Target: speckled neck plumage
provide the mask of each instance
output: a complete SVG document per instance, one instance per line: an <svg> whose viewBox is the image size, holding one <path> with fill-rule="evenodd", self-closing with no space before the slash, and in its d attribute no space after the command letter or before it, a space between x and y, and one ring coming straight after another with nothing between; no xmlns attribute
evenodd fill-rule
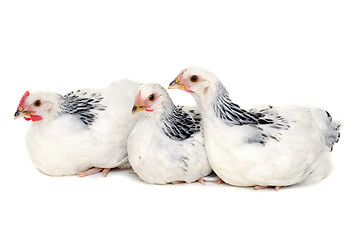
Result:
<svg viewBox="0 0 361 240"><path fill-rule="evenodd" d="M85 91L77 90L79 91L69 93L63 96L59 96L59 105L60 107L59 116L65 114L70 114L75 116L81 120L85 125L92 125L96 119L99 111L104 111L107 107L101 103L104 97L100 94L95 92L89 93Z"/></svg>
<svg viewBox="0 0 361 240"><path fill-rule="evenodd" d="M177 141L183 141L187 139L192 137L193 135L201 130L201 118L200 114L195 113L193 109L188 112L183 110L183 106L177 106L173 105L172 108L164 112L161 118L162 124L162 129L165 135L171 139Z"/></svg>
<svg viewBox="0 0 361 240"><path fill-rule="evenodd" d="M269 106L269 108L262 109L258 111L254 110L247 111L241 108L230 100L229 94L221 82L219 82L217 86L216 94L214 99L212 103L212 107L214 111L216 116L229 126L236 126L249 125L255 127L260 133L255 136L251 136L248 140L249 143L257 143L264 144L271 138L278 141L280 134L267 134L264 130L264 128L271 128L277 130L286 130L290 128L287 120L280 116L272 110L272 106Z"/></svg>
<svg viewBox="0 0 361 240"><path fill-rule="evenodd" d="M225 88L219 81L217 89L216 96L212 104L214 110L217 117L221 119L225 123L230 126L237 125L247 125L249 124L254 125L261 124L259 125L270 124L274 124L276 120L272 119L267 119L265 114L260 111L259 112L253 111L247 111L241 108L236 104L231 101L229 97L229 94Z"/></svg>

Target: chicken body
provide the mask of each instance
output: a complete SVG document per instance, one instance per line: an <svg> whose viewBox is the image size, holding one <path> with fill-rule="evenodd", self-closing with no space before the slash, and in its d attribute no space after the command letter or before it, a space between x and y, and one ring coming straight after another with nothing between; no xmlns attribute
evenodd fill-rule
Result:
<svg viewBox="0 0 361 240"><path fill-rule="evenodd" d="M120 80L103 89L87 89L75 91L64 96L55 93L45 92L34 92L24 99L23 104L18 106L24 110L19 115L18 110L16 115L32 119L35 114L42 119L33 121L26 136L26 144L31 160L40 171L52 176L74 175L93 167L106 168L124 167L129 166L127 162L127 139L137 120L130 112L133 105L133 97L138 87L137 83L127 80ZM41 106L35 106L37 101L41 101ZM33 111L33 115L28 113Z"/></svg>
<svg viewBox="0 0 361 240"><path fill-rule="evenodd" d="M205 144L210 163L214 170L220 178L231 185L242 186L287 186L302 182L306 180L311 181L319 180L326 177L330 171L330 150L326 145L326 136L330 130L329 125L331 124L326 112L320 109L312 108L306 108L295 106L287 107L274 107L271 109L260 109L255 111L263 111L265 117L272 118L267 113L272 112L288 120L284 129L278 128L273 128L268 124L264 124L235 126L229 126L213 112L203 114L203 122L205 130Z"/></svg>
<svg viewBox="0 0 361 240"><path fill-rule="evenodd" d="M129 137L128 143L129 161L135 171L143 181L154 184L161 184L185 182L190 183L198 180L210 174L212 170L208 162L204 147L203 130L200 123L201 119L200 115L195 108L179 106L174 105L166 91L159 84L148 84L142 86L136 105L139 105L134 107L135 111L148 105L142 113L137 113L144 115L137 123ZM154 98L151 102L145 99Z"/></svg>
<svg viewBox="0 0 361 240"><path fill-rule="evenodd" d="M203 120L205 139L205 147L210 164L217 175L228 184L239 186L256 186L256 190L275 185L277 191L282 186L287 186L302 182L308 182L320 180L328 175L330 171L330 152L333 148L333 144L337 142L340 136L340 123L333 121L329 113L320 109L295 106L275 107L270 106L262 109L254 109L247 111L241 108L230 99L227 91L224 86L215 75L204 69L194 67L183 70L171 84L169 88L178 88L192 94L201 110Z"/></svg>

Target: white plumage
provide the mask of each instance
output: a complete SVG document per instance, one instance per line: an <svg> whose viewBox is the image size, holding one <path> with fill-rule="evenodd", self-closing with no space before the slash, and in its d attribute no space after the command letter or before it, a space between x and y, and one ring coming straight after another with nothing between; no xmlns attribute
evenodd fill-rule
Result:
<svg viewBox="0 0 361 240"><path fill-rule="evenodd" d="M145 84L140 87L139 92L136 98L133 112L143 116L137 123L129 137L128 143L129 161L134 170L142 180L149 183L156 184L162 184L183 182L194 182L210 174L212 170L207 160L203 140L203 131L200 124L201 119L199 114L196 109L177 106L174 105L166 90L157 84Z"/></svg>
<svg viewBox="0 0 361 240"><path fill-rule="evenodd" d="M192 67L181 72L168 88L177 88L185 90L193 95L201 111L203 120L205 139L205 146L209 161L216 174L227 183L238 186L256 186L256 190L275 185L277 190L282 186L286 186L306 181L314 181L319 180L327 176L330 170L330 151L339 138L340 124L333 121L328 112L320 109L294 106L280 107L269 107L261 109L244 110L230 100L225 88L215 75L203 69Z"/></svg>
<svg viewBox="0 0 361 240"><path fill-rule="evenodd" d="M20 102L15 118L23 117L27 120L33 120L26 136L26 144L31 160L40 171L48 175L56 176L71 175L77 174L93 167L98 168L82 174L86 175L115 167L129 167L127 160L127 139L138 118L131 114L135 92L139 85L131 80L120 80L105 88L99 89L85 89L72 92L64 96L49 92L40 92L26 93Z"/></svg>

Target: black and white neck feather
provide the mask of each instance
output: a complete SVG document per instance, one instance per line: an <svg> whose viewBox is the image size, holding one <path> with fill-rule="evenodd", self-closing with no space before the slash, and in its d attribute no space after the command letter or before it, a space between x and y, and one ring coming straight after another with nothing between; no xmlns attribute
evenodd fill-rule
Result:
<svg viewBox="0 0 361 240"><path fill-rule="evenodd" d="M100 111L104 111L107 107L102 104L104 97L100 93L94 92L90 92L78 90L79 91L69 93L63 96L59 96L59 103L60 109L59 116L65 114L70 114L80 119L84 124L88 126L92 125L97 118L97 116Z"/></svg>
<svg viewBox="0 0 361 240"><path fill-rule="evenodd" d="M215 97L212 103L212 107L217 117L230 127L235 126L241 126L246 125L251 126L259 130L259 136L249 138L249 143L257 143L264 144L271 138L278 141L280 137L275 135L282 135L280 134L267 134L264 128L270 128L276 130L288 130L290 127L288 121L274 111L272 111L272 106L269 106L269 108L258 110L252 109L249 111L244 110L230 100L228 91L225 88L221 82L218 82Z"/></svg>
<svg viewBox="0 0 361 240"><path fill-rule="evenodd" d="M177 141L183 141L193 137L193 135L201 131L201 115L193 110L188 110L190 111L183 110L184 106L176 106L172 104L169 109L166 110L161 117L162 125L162 129L165 135L171 139Z"/></svg>

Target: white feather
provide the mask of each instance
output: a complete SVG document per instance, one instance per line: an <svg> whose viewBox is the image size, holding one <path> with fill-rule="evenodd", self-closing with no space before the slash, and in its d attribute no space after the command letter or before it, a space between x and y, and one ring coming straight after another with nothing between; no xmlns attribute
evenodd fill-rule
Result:
<svg viewBox="0 0 361 240"><path fill-rule="evenodd" d="M205 132L205 145L210 163L217 175L226 182L233 185L242 186L253 186L257 185L266 186L286 186L301 182L312 175L318 174L317 179L321 179L327 176L330 170L329 151L326 147L325 142L325 132L321 129L327 129L326 123L321 124L323 119L318 119L313 116L311 112L318 112L318 109L309 109L297 107L273 108L289 121L290 129L283 131L279 142L273 139L269 139L265 145L257 144L250 144L244 141L245 137L252 135L253 128L248 126L241 126L229 127L214 115L211 111L203 115L203 121ZM326 119L326 112L324 116Z"/></svg>
<svg viewBox="0 0 361 240"><path fill-rule="evenodd" d="M129 160L134 170L142 180L149 183L156 184L165 184L177 181L193 182L205 176L209 175L212 171L207 159L203 141L203 134L202 130L196 133L191 137L185 140L177 141L170 138L163 132L162 127L161 117L164 111L169 111L165 106L169 103L161 102L159 107L152 112L146 113L136 113L144 115L137 123L129 137L128 144ZM164 89L157 85L155 92L162 95L162 100L171 102L170 98ZM142 87L142 95L149 96L150 92L146 93L146 88L150 88L155 85L146 85ZM198 111L194 108L187 107L182 110L194 109L196 111Z"/></svg>
<svg viewBox="0 0 361 240"><path fill-rule="evenodd" d="M338 141L340 125L338 122L334 122L326 111L320 109L295 106L277 107L270 107L266 110L257 109L247 112L243 110L229 100L228 94L216 76L208 71L200 68L193 67L185 69L177 78L177 82L183 87L187 84L187 91L191 92L201 110L204 128L205 146L209 162L217 175L228 184L239 186L285 186L303 182L310 182L320 180L328 175L331 168L329 151L332 150L332 145ZM198 76L198 81L192 83L189 79L193 76ZM268 120L273 124L267 124ZM174 80L171 85L174 86Z"/></svg>
<svg viewBox="0 0 361 240"><path fill-rule="evenodd" d="M54 119L45 119L32 123L26 136L26 144L31 160L40 171L48 175L56 176L69 175L73 175L92 167L109 168L120 167L127 162L127 139L131 131L137 120L137 116L132 116L131 111L138 84L132 81L126 80L120 80L103 89L89 89L80 91L80 93L87 92L88 96L92 93L100 93L104 98L101 103L107 108L103 111L99 111L96 120L89 126L85 125L80 119L73 115L67 114L60 115ZM42 102L51 101L55 108L59 108L58 104L55 97L58 94L52 93L38 94L38 92L31 93L27 101L30 102L37 98L42 98Z"/></svg>

